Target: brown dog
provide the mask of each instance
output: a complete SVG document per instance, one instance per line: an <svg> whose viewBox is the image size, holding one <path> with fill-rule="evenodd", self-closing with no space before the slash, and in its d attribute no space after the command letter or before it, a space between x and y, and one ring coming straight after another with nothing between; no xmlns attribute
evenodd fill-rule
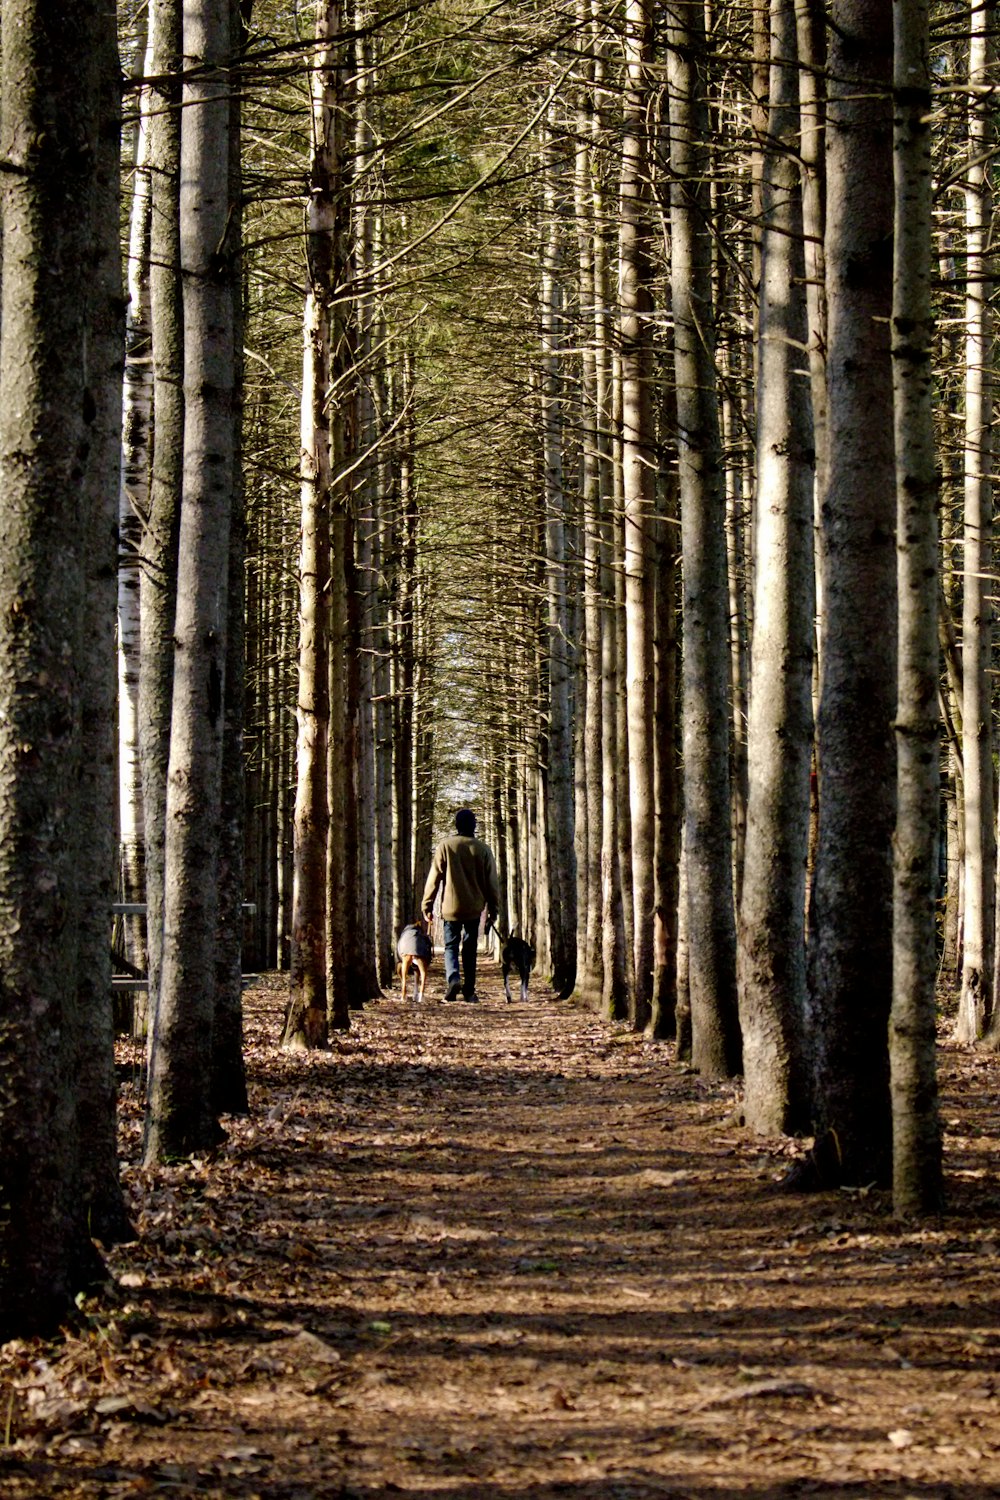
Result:
<svg viewBox="0 0 1000 1500"><path fill-rule="evenodd" d="M422 1002L433 952L433 948L423 920L419 919L404 928L397 941L397 954L400 961L398 969L401 981L401 991L405 998L409 972L412 966L414 973L414 999Z"/></svg>

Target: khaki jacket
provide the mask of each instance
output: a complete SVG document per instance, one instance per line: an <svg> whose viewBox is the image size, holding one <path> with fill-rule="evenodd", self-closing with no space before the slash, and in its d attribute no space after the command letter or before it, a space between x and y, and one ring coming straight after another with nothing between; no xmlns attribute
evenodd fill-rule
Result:
<svg viewBox="0 0 1000 1500"><path fill-rule="evenodd" d="M471 921L478 919L485 906L491 919L496 918L499 902L499 891L496 867L493 855L487 845L475 837L454 833L441 841L435 849L423 896L422 911L427 918L431 916L438 889L443 886L441 914L444 921L458 920Z"/></svg>

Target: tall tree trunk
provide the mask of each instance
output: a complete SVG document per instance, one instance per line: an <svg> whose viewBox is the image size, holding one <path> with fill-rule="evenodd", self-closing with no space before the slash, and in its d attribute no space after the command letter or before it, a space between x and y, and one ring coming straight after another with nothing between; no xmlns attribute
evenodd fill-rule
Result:
<svg viewBox="0 0 1000 1500"><path fill-rule="evenodd" d="M414 736L413 789L414 802L413 873L415 889L419 892L429 870L434 844L434 812L437 795L437 775L434 758L434 726L432 708L434 688L433 643L429 604L426 595L426 583L422 579L416 585L415 614Z"/></svg>
<svg viewBox="0 0 1000 1500"><path fill-rule="evenodd" d="M657 547L658 554L655 615L655 659L656 681L655 720L655 963L650 1035L663 1040L676 1035L678 918L679 904L679 869L682 811L682 772L679 739L680 724L678 682L679 671L678 584L681 570L679 497L676 476L671 471L660 475ZM676 432L676 394L671 380L666 380L660 429L672 435Z"/></svg>
<svg viewBox="0 0 1000 1500"><path fill-rule="evenodd" d="M415 868L414 831L415 819L414 792L415 714L416 669L415 642L417 593L416 556L418 517L414 475L414 424L412 419L413 355L407 349L399 362L396 404L400 414L398 485L400 517L400 551L395 587L396 609L393 643L394 686L393 693L393 839L395 874L394 924L397 932L412 919L417 908L417 883L427 873L423 862Z"/></svg>
<svg viewBox="0 0 1000 1500"><path fill-rule="evenodd" d="M965 908L962 986L955 1037L964 1043L977 1040L991 1014L995 935L996 850L991 681L993 621L992 596L992 442L990 429L992 410L991 283L993 252L989 242L992 208L989 164L992 113L977 92L992 81L991 10L970 10L969 79L969 159L965 183L966 236L965 351L965 502L963 642L963 764L965 845Z"/></svg>
<svg viewBox="0 0 1000 1500"><path fill-rule="evenodd" d="M898 767L898 806L895 831L893 933L893 992L890 1033L894 1208L897 1213L940 1212L943 1198L940 1124L937 1101L936 1058L936 903L939 859L940 767L938 696L938 486L934 424L932 272L932 176L929 133L932 101L928 45L928 0L900 0L894 8L895 212L892 330L897 488L899 597L899 682L896 736Z"/></svg>
<svg viewBox="0 0 1000 1500"><path fill-rule="evenodd" d="M350 1029L350 1010L361 1005L352 974L354 895L353 879L356 849L353 833L356 814L356 742L353 715L356 699L351 686L351 645L350 592L353 580L353 525L345 479L341 479L333 494L331 511L330 660L330 729L328 745L328 777L330 812L327 865L327 994L328 1024L337 1031ZM336 389L340 392L337 408L331 413L334 474L344 474L350 437L344 407L345 373L349 364L347 332L338 325L334 337Z"/></svg>
<svg viewBox="0 0 1000 1500"><path fill-rule="evenodd" d="M230 253L234 270L231 280L234 361L232 411L233 477L228 566L224 721L223 726L218 891L216 994L213 1030L213 1100L218 1113L246 1114L248 1103L243 1043L242 976L245 814L245 783L243 733L245 708L246 518L242 468L244 315L242 265L242 130L241 89L231 92L229 155L230 216L228 226ZM233 54L242 59L245 45L244 21L238 4L228 0Z"/></svg>
<svg viewBox="0 0 1000 1500"><path fill-rule="evenodd" d="M117 533L121 465L123 341L121 257L119 235L121 152L120 60L113 19L105 16L94 46L99 92L99 127L91 232L84 410L93 411L84 489L85 563L84 623L79 671L81 698L81 757L77 817L80 832L77 853L80 888L76 1058L78 1170L91 1234L106 1245L133 1237L119 1183L113 1019L109 998L111 983L108 917L117 886L117 840L112 810L116 799L115 712L116 671Z"/></svg>
<svg viewBox="0 0 1000 1500"><path fill-rule="evenodd" d="M607 1019L624 1020L629 1012L628 924L623 896L623 840L621 822L628 809L627 767L619 753L620 689L622 685L624 658L619 646L624 635L617 593L616 498L620 499L620 467L612 434L615 429L615 389L621 386L615 375L613 326L609 315L611 270L607 239L600 229L605 220L605 201L599 172L592 172L594 226L593 287L595 343L595 437L598 449L600 504L597 562L600 604L601 776L601 878L600 882L602 981L601 1012ZM599 56L595 60L595 87L603 78L603 63Z"/></svg>
<svg viewBox="0 0 1000 1500"><path fill-rule="evenodd" d="M552 139L551 120L546 124L543 149L545 162L543 242L541 246L541 321L542 375L541 390L545 499L544 553L546 561L545 584L547 603L546 647L548 695L544 708L548 721L548 754L546 763L545 832L551 855L552 902L551 911L552 984L560 993L570 993L575 978L576 884L573 735L571 717L573 663L570 658L567 604L566 488L563 471L564 409L562 363L564 338L561 220L565 211L562 156Z"/></svg>
<svg viewBox="0 0 1000 1500"><path fill-rule="evenodd" d="M620 203L619 280L622 389L622 457L624 495L627 718L632 849L633 937L633 1026L643 1030L650 1020L654 954L654 752L653 743L654 661L653 645L655 501L654 436L652 393L652 337L649 250L649 198L648 131L651 22L647 0L628 0L625 15L625 84Z"/></svg>
<svg viewBox="0 0 1000 1500"><path fill-rule="evenodd" d="M166 870L160 991L151 1033L145 1157L151 1164L213 1146L220 1138L212 1091L213 1026L216 994L217 928L216 874L219 866L229 551L233 484L234 327L232 281L236 269L230 189L231 51L229 0L208 0L183 17L183 54L200 65L185 75L181 129L181 262L183 291L185 425L174 672L166 817Z"/></svg>
<svg viewBox="0 0 1000 1500"><path fill-rule="evenodd" d="M827 381L826 358L828 339L824 242L826 217L824 80L825 76L825 14L821 0L795 0L800 124L799 140L806 291L809 321L809 355L812 414L818 495L825 493L827 454Z"/></svg>
<svg viewBox="0 0 1000 1500"><path fill-rule="evenodd" d="M684 581L683 634L684 741L689 983L694 1066L710 1077L728 1076L740 1070L740 1042L736 996L728 705L728 586L725 541L725 505L715 377L711 275L711 238L706 187L707 127L702 70L705 55L703 9L691 0L682 0L667 11L668 85L670 90L672 275Z"/></svg>
<svg viewBox="0 0 1000 1500"><path fill-rule="evenodd" d="M77 1049L81 906L102 897L80 870L84 836L79 785L82 757L80 670L90 644L84 635L86 538L90 530L84 484L98 412L89 383L87 344L97 148L99 63L108 16L83 0L57 7L35 0L6 0L0 20L0 113L7 169L0 174L0 206L4 251L0 369L0 1015L0 1340L55 1329L96 1265L78 1172L77 1131ZM87 814L110 820L112 802Z"/></svg>
<svg viewBox="0 0 1000 1500"><path fill-rule="evenodd" d="M149 292L152 181L149 163L149 137L152 91L145 82L140 89L129 234L122 422L121 489L118 519L118 732L119 832L122 900L131 903L145 902L145 842L139 738L140 645L142 536L149 512L154 387ZM139 915L125 918L125 955L141 971L147 970L145 923ZM142 72L150 77L154 66L152 29L148 28Z"/></svg>
<svg viewBox="0 0 1000 1500"><path fill-rule="evenodd" d="M822 510L825 609L821 645L823 672L819 722L819 832L810 922L810 986L816 1050L816 1127L835 1142L845 1183L888 1182L892 1165L887 1038L892 985L892 835L895 815L896 603L893 423L889 335L892 263L891 13L854 0L837 0L832 12L827 139L828 220L826 254L829 318L828 388L829 470Z"/></svg>
<svg viewBox="0 0 1000 1500"><path fill-rule="evenodd" d="M332 371L330 304L336 271L335 239L344 129L339 107L341 0L316 0L317 52L311 74L311 139L306 229L307 290L303 322L304 342L300 432L301 504L297 728L289 1004L282 1038L285 1047L320 1047L327 1043L327 868L329 828L328 773L330 706L330 574L331 434L328 402Z"/></svg>
<svg viewBox="0 0 1000 1500"><path fill-rule="evenodd" d="M177 566L184 427L183 362L183 324L179 227L181 24L179 0L152 0L149 15L149 52L152 95L149 124L149 155L152 195L150 242L150 311L153 344L155 433L148 513L143 534L140 591L140 645L139 734L145 840L149 1013L155 1013L160 989L165 877L166 788L169 756ZM138 1030L145 1033L144 1016Z"/></svg>
<svg viewBox="0 0 1000 1500"><path fill-rule="evenodd" d="M578 340L580 347L580 462L584 559L583 566L583 601L578 702L583 708L580 739L585 815L582 831L578 826L578 919L577 988L589 1008L599 1008L603 987L601 932L602 891L601 866L603 809L601 648L602 642L601 557L602 539L602 466L600 449L597 360L598 323L604 316L604 305L595 306L595 238L602 233L594 215L593 170L590 149L595 119L592 72L594 38L589 26L590 0L578 0L577 15L592 53L585 59L586 75L580 82L574 184L574 207L578 248Z"/></svg>
<svg viewBox="0 0 1000 1500"><path fill-rule="evenodd" d="M749 802L740 927L740 1017L743 1036L746 1122L755 1131L771 1135L808 1127L808 1079L804 1064L807 1000L805 949L806 872L812 746L813 518L814 458L806 356L807 334L799 175L795 157L798 132L794 0L772 0L770 108L762 170L762 218L758 369L756 581L749 732Z"/></svg>
<svg viewBox="0 0 1000 1500"><path fill-rule="evenodd" d="M627 641L622 444L622 387L620 354L616 351L613 360L612 400L613 494L611 530L613 554L612 575L613 596L615 724L614 747L617 769L615 780L617 792L617 833L618 886L621 893L624 949L623 962L627 990L623 997L626 1015L635 1016L634 905L629 744L628 738Z"/></svg>

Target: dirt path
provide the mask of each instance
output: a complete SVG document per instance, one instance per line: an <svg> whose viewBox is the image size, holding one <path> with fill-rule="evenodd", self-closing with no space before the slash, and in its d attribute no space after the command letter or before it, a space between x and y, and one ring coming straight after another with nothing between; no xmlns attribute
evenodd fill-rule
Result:
<svg viewBox="0 0 1000 1500"><path fill-rule="evenodd" d="M385 1002L368 1009L328 1056L287 1056L274 1047L284 996L277 980L247 995L253 1118L230 1123L230 1142L215 1160L149 1173L126 1169L140 1240L110 1256L120 1290L90 1309L90 1328L59 1347L5 1346L0 1362L0 1496L55 1496L389 1497L640 1500L650 1497L988 1497L1000 1492L995 1063L946 1052L952 1216L922 1231L901 1232L876 1194L791 1198L773 1190L788 1164L780 1143L756 1143L728 1123L733 1096L671 1066L669 1051L541 998L507 1008L495 969L488 965L479 1006ZM139 1088L126 1078L122 1096L126 1153L136 1158Z"/></svg>

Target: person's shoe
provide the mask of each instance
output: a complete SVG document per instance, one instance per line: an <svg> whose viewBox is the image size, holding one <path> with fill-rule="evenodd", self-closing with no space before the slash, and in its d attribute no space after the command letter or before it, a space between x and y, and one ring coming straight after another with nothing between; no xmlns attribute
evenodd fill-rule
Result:
<svg viewBox="0 0 1000 1500"><path fill-rule="evenodd" d="M452 1003L459 999L461 992L460 983L456 982L449 986L443 998L445 1003Z"/></svg>
<svg viewBox="0 0 1000 1500"><path fill-rule="evenodd" d="M481 1003L478 994L473 991L473 993L463 996L467 1003Z"/></svg>

